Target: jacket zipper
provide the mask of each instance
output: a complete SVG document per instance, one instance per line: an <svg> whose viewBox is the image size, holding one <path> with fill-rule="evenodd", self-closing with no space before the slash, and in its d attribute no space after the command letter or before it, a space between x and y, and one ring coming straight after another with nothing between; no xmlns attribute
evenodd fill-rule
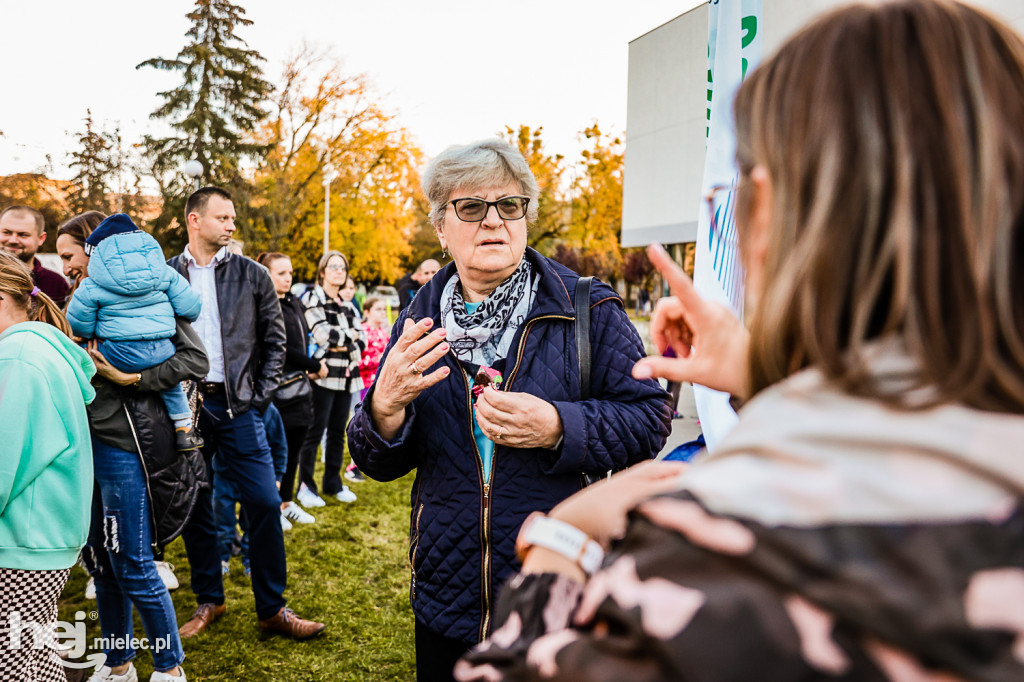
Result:
<svg viewBox="0 0 1024 682"><path fill-rule="evenodd" d="M480 635L481 642L489 635L491 602L491 563L490 508L491 503L490 492L490 481L483 484L483 528L485 544L484 561L482 569L484 584L484 590L485 610ZM491 472L493 477L494 459L492 454Z"/></svg>
<svg viewBox="0 0 1024 682"><path fill-rule="evenodd" d="M228 378L227 365L225 359L226 355L224 349L227 347L224 340L223 330L223 326L219 325L218 332L221 338L222 348L222 361L224 364L222 371L224 376L225 396L227 404L227 410L229 419L233 419L234 417L229 388L230 384ZM190 282L188 271L188 267L182 254L178 261L179 268L175 268L185 277L186 281ZM214 277L215 293L219 307L220 299L216 271L227 261L221 261L214 269ZM180 270L184 270L183 274Z"/></svg>
<svg viewBox="0 0 1024 682"><path fill-rule="evenodd" d="M122 406L125 412L129 425L137 450L137 454L144 473L144 477L150 509L154 509L152 491L151 493L149 475L142 452L142 450L132 418L127 406L122 399ZM151 527L151 534L152 538L151 545L155 555L158 553L158 539L152 512L149 519Z"/></svg>
<svg viewBox="0 0 1024 682"><path fill-rule="evenodd" d="M467 420L474 451L483 497L481 516L481 528L483 551L483 561L481 565L482 605L483 616L479 634L480 642L485 638L490 621L490 608L491 600L489 575L491 562L490 518L490 480L484 481L482 458L476 442L473 421L472 392L466 374L453 351L450 352L454 358L459 372L463 379L466 390ZM491 474L493 478L494 464L494 458L492 453Z"/></svg>
<svg viewBox="0 0 1024 682"><path fill-rule="evenodd" d="M424 504L420 502L416 515L414 525L414 535L411 554L410 558L412 579L411 582L411 601L415 601L416 589L416 579L417 579L415 562L418 549L418 545L420 537L420 518L423 512Z"/></svg>
<svg viewBox="0 0 1024 682"><path fill-rule="evenodd" d="M231 394L226 355L227 344L225 342L223 331L223 324L219 324L218 332L221 338L222 350L222 358L223 366L222 371L224 376L225 396L229 421L234 419L233 409L231 399ZM216 276L216 271L226 263L226 259L220 262L214 269L214 275L215 293L217 297L218 311L220 306L220 299L218 283ZM253 393L255 397L255 380L253 386Z"/></svg>
<svg viewBox="0 0 1024 682"><path fill-rule="evenodd" d="M491 595L492 551L491 524L491 484L496 466L498 447L496 443L492 457L490 478L484 482L481 456L474 435L472 411L472 392L465 374L456 358L453 353L466 387L469 427L479 469L483 497L482 514L483 560L481 571L482 584L483 614L478 640L483 641L489 633L490 626L492 594ZM570 320L574 318L558 315L547 315L534 318L528 322L520 341L516 364L508 382L503 384L502 390L507 390L518 369L522 359L528 335L534 323L543 319L563 319Z"/></svg>

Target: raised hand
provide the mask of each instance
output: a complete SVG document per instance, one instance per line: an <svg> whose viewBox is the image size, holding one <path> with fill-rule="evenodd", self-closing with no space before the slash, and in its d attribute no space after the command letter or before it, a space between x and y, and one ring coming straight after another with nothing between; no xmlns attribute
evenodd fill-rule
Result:
<svg viewBox="0 0 1024 682"><path fill-rule="evenodd" d="M427 334L434 323L429 317L415 323L407 318L402 333L386 358L379 368L370 408L371 414L380 435L389 440L396 436L405 418L405 409L424 390L446 378L450 373L449 367L443 367L428 374L424 373L448 352L450 346L443 341L446 333L443 328Z"/></svg>
<svg viewBox="0 0 1024 682"><path fill-rule="evenodd" d="M747 360L749 345L749 332L728 308L716 302L706 300L697 293L691 280L659 244L648 246L647 253L652 263L666 278L674 295L660 299L655 308L651 323L652 339L662 354L670 347L676 352L677 358L651 357L642 359L634 366L633 376L640 379L662 377L672 381L691 382L740 397L747 397L749 390Z"/></svg>

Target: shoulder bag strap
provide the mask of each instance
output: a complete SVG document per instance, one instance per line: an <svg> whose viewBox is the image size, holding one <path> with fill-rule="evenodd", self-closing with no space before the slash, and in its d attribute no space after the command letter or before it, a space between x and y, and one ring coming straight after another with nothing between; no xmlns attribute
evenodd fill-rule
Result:
<svg viewBox="0 0 1024 682"><path fill-rule="evenodd" d="M591 388L591 356L590 333L590 294L593 277L581 277L577 283L575 291L575 332L578 360L581 400L589 400Z"/></svg>

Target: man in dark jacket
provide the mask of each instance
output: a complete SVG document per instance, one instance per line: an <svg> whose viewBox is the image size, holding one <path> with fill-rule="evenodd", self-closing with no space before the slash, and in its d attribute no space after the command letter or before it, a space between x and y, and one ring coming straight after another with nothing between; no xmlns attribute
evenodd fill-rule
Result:
<svg viewBox="0 0 1024 682"><path fill-rule="evenodd" d="M412 300L418 290L428 283L440 268L440 264L435 259L429 259L422 262L414 272L406 275L395 284L399 295L399 310L404 310Z"/></svg>
<svg viewBox="0 0 1024 682"><path fill-rule="evenodd" d="M322 632L326 625L297 617L287 606L283 595L287 572L278 494L272 458L261 416L279 383L285 350L285 330L279 302L267 270L249 259L232 254L228 248L234 229L235 213L230 195L222 189L207 186L189 196L185 212L189 241L183 253L168 263L187 278L204 303L194 326L207 349L211 369L200 385L205 399L199 430L207 444L204 455L216 450L224 465L224 473L235 483L248 518L252 546L259 549L251 555L252 585L260 628L304 639ZM198 601L196 613L180 630L182 638L197 635L226 610L213 512L209 490L201 491L195 514L183 533L192 571L192 586Z"/></svg>

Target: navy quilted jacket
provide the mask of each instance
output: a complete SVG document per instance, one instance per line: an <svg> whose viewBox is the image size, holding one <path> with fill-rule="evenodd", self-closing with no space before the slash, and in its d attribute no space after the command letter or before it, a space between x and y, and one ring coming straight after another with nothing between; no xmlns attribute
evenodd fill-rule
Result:
<svg viewBox="0 0 1024 682"><path fill-rule="evenodd" d="M409 407L405 424L392 442L383 441L367 412L358 408L348 428L351 456L363 473L379 481L395 480L414 469L418 470L413 488L409 555L412 566L411 597L416 618L434 632L471 644L488 635L495 589L519 567L514 555L514 542L522 521L534 510L546 511L581 488L581 471L598 474L656 456L670 432L671 413L667 395L655 381L637 381L629 375L634 363L645 354L640 338L625 313L620 299L609 286L595 281L591 295L592 399L581 402L575 341L573 296L578 275L528 248L527 257L541 277L538 295L527 321L520 327L501 371L505 379L501 390L530 393L554 404L564 425L564 442L557 451L495 446L490 482L483 480L483 467L473 437L469 381L451 352L428 372L445 363L452 371L450 377L422 393ZM421 290L399 318L382 361L383 366L407 315L416 321L429 316L440 326L440 294L455 268L450 263ZM369 404L373 388L364 401Z"/></svg>

